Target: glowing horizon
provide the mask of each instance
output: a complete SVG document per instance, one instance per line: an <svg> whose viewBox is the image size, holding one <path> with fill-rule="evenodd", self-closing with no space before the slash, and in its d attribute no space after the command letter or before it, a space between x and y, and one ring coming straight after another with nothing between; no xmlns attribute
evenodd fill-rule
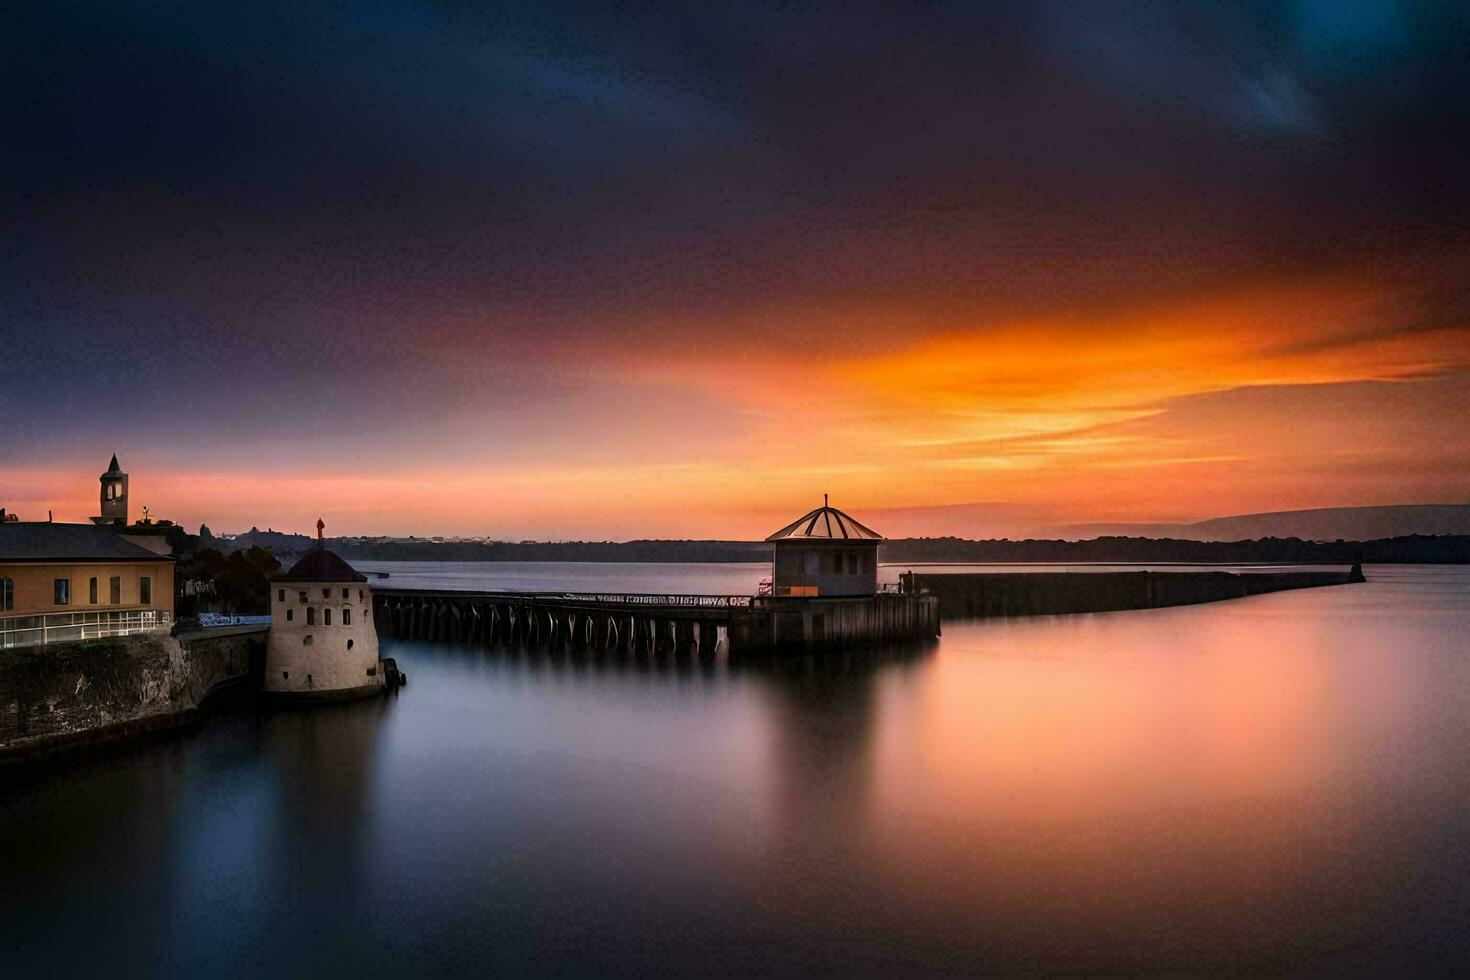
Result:
<svg viewBox="0 0 1470 980"><path fill-rule="evenodd" d="M105 24L74 10L30 10L17 35L52 38L12 58L6 184L21 188L0 259L0 504L27 517L85 520L95 509L96 474L114 451L132 476L133 505L189 526L308 528L322 515L337 533L495 536L505 538L762 537L827 493L847 511L906 515L895 526L922 530L923 507L971 507L975 536L1077 522L1173 522L1309 507L1470 502L1470 242L1463 142L1466 80L1455 11L1418 11L1391 37L1307 4L1249 17L1201 7L1118 31L1112 14L1040 4L1015 17L960 10L925 19L886 9L838 24L819 13L782 12L779 28L735 30L707 10L666 10L655 32L609 10L565 18L531 8L508 20L430 7L384 13L117 9Z"/></svg>

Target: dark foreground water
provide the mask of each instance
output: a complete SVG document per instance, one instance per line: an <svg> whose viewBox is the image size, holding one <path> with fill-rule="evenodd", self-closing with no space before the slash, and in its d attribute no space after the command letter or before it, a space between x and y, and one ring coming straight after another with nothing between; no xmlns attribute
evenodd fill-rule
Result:
<svg viewBox="0 0 1470 980"><path fill-rule="evenodd" d="M246 702L218 711L200 731L45 773L0 774L0 977L76 975L771 974L898 975L1036 970L1447 970L1470 965L1470 568L1378 567L1367 584L1270 595L1192 608L948 624L937 647L905 658L842 656L764 666L599 660L403 642L384 643L411 679L399 696L356 704L264 714Z"/></svg>

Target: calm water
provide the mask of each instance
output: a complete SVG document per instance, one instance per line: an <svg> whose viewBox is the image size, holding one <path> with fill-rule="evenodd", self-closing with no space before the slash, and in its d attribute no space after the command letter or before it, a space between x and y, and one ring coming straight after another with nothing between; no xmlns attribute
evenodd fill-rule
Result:
<svg viewBox="0 0 1470 980"><path fill-rule="evenodd" d="M0 976L153 973L290 975L468 973L897 975L1035 970L1448 969L1465 966L1470 881L1470 568L1369 567L1369 583L1177 609L947 624L941 643L910 658L839 656L767 667L603 661L387 641L411 681L398 697L313 710L262 713L246 702L216 713L201 731L46 773L0 775ZM684 591L732 592L749 565L682 570ZM613 583L556 582L552 587L667 589L668 566L630 571Z"/></svg>

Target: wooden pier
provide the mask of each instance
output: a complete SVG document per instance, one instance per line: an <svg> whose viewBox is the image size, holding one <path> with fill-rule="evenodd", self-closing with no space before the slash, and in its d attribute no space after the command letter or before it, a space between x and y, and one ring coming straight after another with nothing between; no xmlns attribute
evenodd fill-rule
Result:
<svg viewBox="0 0 1470 980"><path fill-rule="evenodd" d="M374 590L374 619L379 635L427 640L616 651L638 654L713 657L717 650L739 653L784 650L814 650L870 644L889 644L931 639L940 633L938 600L931 596L887 591L864 597L802 598L738 595L659 595L620 593L552 593L441 591L389 588Z"/></svg>
<svg viewBox="0 0 1470 980"><path fill-rule="evenodd" d="M673 594L466 591L393 588L374 590L374 622L379 635L422 640L677 656L817 650L907 643L932 639L940 634L940 607L951 618L1058 614L1152 608L1223 600L1282 590L1362 582L1361 568L1344 571L1129 571L903 574L899 589L860 596L679 595Z"/></svg>

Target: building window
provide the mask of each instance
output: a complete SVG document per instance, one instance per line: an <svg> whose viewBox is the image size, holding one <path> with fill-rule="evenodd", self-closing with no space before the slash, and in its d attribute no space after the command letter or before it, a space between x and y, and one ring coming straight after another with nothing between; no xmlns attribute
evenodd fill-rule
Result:
<svg viewBox="0 0 1470 980"><path fill-rule="evenodd" d="M359 601L361 602L365 601L364 598L364 590L359 589Z"/></svg>
<svg viewBox="0 0 1470 980"><path fill-rule="evenodd" d="M332 626L332 610L330 606L323 609L323 626Z"/></svg>
<svg viewBox="0 0 1470 980"><path fill-rule="evenodd" d="M833 574L842 574L843 570L843 554L835 551L832 555L831 570Z"/></svg>
<svg viewBox="0 0 1470 980"><path fill-rule="evenodd" d="M0 611L8 611L14 609L14 584L12 579L6 577L0 579Z"/></svg>
<svg viewBox="0 0 1470 980"><path fill-rule="evenodd" d="M151 577L145 576L139 578L139 603L145 605L151 604Z"/></svg>
<svg viewBox="0 0 1470 980"><path fill-rule="evenodd" d="M347 649L350 650L352 649L354 644L352 639L347 640Z"/></svg>
<svg viewBox="0 0 1470 980"><path fill-rule="evenodd" d="M350 598L350 590L347 588L343 588L341 597L344 601Z"/></svg>
<svg viewBox="0 0 1470 980"><path fill-rule="evenodd" d="M278 590L278 602L284 602L284 588Z"/></svg>
<svg viewBox="0 0 1470 980"><path fill-rule="evenodd" d="M313 645L313 639L312 635L306 635L303 639L303 646L309 646Z"/></svg>
<svg viewBox="0 0 1470 980"><path fill-rule="evenodd" d="M112 576L109 580L109 600L110 604L120 604L121 600L121 580L119 576Z"/></svg>
<svg viewBox="0 0 1470 980"><path fill-rule="evenodd" d="M330 589L325 587L322 590L324 600L330 598Z"/></svg>
<svg viewBox="0 0 1470 980"><path fill-rule="evenodd" d="M316 625L315 607L307 607L307 617L306 619L307 625Z"/></svg>
<svg viewBox="0 0 1470 980"><path fill-rule="evenodd" d="M288 607L286 611L286 619L288 622L293 620L294 616L294 609Z"/></svg>
<svg viewBox="0 0 1470 980"><path fill-rule="evenodd" d="M298 594L299 598L299 602L303 603L307 602L307 594L305 590L301 590Z"/></svg>
<svg viewBox="0 0 1470 980"><path fill-rule="evenodd" d="M97 604L99 595L98 582L98 577L91 577L89 581L89 604Z"/></svg>
<svg viewBox="0 0 1470 980"><path fill-rule="evenodd" d="M350 607L344 607L342 610L342 626L351 626L351 612Z"/></svg>
<svg viewBox="0 0 1470 980"><path fill-rule="evenodd" d="M70 603L69 579L55 579L53 583L53 603L56 605L66 605Z"/></svg>

